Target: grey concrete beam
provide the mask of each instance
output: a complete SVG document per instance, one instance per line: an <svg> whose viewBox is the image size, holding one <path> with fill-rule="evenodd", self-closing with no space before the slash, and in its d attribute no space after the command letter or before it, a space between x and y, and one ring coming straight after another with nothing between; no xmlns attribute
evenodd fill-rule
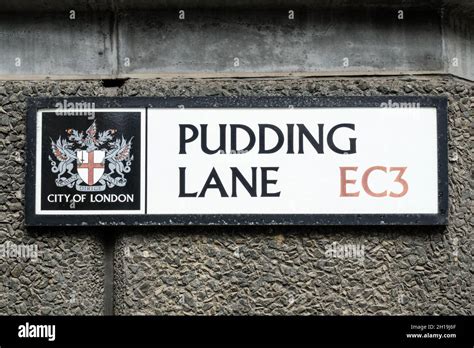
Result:
<svg viewBox="0 0 474 348"><path fill-rule="evenodd" d="M289 19L287 11L250 10L228 11L218 10L202 12L189 10L185 12L185 20L179 20L177 11L160 12L159 16L148 13L122 15L119 20L119 72L121 76L136 77L158 73L183 75L191 73L211 74L215 73L240 74L302 73L365 74L412 71L439 72L443 70L442 43L439 18L435 12L406 12L404 20L398 20L396 11L295 11L295 19Z"/></svg>
<svg viewBox="0 0 474 348"><path fill-rule="evenodd" d="M445 71L454 75L466 78L470 80L474 80L474 21L467 19L467 20L462 16L447 16L444 20L443 30L445 61L446 64Z"/></svg>
<svg viewBox="0 0 474 348"><path fill-rule="evenodd" d="M109 13L95 13L91 12L86 15L79 13L75 14L75 19L70 19L69 13L24 13L16 15L0 13L0 77L4 79L18 77L30 79L52 76L70 76L80 78L102 78L114 75L116 67L116 56L113 29L113 16Z"/></svg>
<svg viewBox="0 0 474 348"><path fill-rule="evenodd" d="M0 79L89 79L171 77L183 76L192 77L324 76L339 75L447 74L451 74L473 80L473 26L471 21L460 15L459 7L447 12L414 8L404 10L402 21L398 17L398 10L374 8L353 10L335 9L295 9L293 20L288 19L288 9L259 10L239 9L191 9L184 12L185 20L178 19L178 10L147 11L75 12L75 19L71 19L69 12L0 14ZM458 59L458 65L452 65L453 58Z"/></svg>

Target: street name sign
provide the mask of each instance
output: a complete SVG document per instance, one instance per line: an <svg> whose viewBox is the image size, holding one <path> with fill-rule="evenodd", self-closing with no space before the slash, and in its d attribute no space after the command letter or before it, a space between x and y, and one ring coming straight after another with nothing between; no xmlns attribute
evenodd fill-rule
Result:
<svg viewBox="0 0 474 348"><path fill-rule="evenodd" d="M441 97L230 97L148 98L131 97L125 98L41 98L29 100L27 127L26 225L271 225L275 224L304 225L389 225L397 224L436 225L445 224L447 219L447 100Z"/></svg>

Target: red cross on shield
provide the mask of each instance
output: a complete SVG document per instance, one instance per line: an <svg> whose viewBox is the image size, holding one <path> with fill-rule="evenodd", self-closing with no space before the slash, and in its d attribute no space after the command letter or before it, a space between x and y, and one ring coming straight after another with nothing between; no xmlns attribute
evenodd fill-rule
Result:
<svg viewBox="0 0 474 348"><path fill-rule="evenodd" d="M78 163L77 168L78 173L84 182L90 186L95 184L102 176L104 172L104 167L105 151L99 150L89 151L81 150L77 152L77 159Z"/></svg>

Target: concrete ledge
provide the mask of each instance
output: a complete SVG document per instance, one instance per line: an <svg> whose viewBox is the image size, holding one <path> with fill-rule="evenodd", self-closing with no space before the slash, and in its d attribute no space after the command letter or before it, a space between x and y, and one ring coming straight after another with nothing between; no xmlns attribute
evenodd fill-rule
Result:
<svg viewBox="0 0 474 348"><path fill-rule="evenodd" d="M79 16L74 20L70 20L67 15L55 13L32 13L17 15L4 14L0 13L0 80L5 76L12 75L16 77L38 75L55 76L70 75L98 75L109 76L113 73L116 61L115 57L116 53L111 28L113 21L111 14L104 13L100 14L90 13L85 16Z"/></svg>
<svg viewBox="0 0 474 348"><path fill-rule="evenodd" d="M395 11L317 11L295 12L295 19L289 20L287 11L259 11L251 10L231 11L218 10L214 11L187 11L185 20L180 21L175 11L160 12L160 17L143 13L131 15L127 13L119 18L119 70L120 74L151 73L158 69L161 73L237 73L305 72L334 72L344 70L352 72L367 73L389 69L396 71L416 70L423 71L443 70L442 45L439 17L433 12L417 12L407 16L403 23L399 21Z"/></svg>
<svg viewBox="0 0 474 348"><path fill-rule="evenodd" d="M288 9L257 10L241 9L192 9L184 11L184 19L180 20L178 10L146 11L77 12L74 19L69 18L69 12L0 14L0 79L92 79L166 77L191 77L203 74L210 77L247 77L307 74L311 76L421 74L450 74L474 81L474 22L459 12L459 7L446 13L429 5L426 9L404 7L403 19L398 18L398 11L390 6L347 10L343 8L323 9L294 9L294 19L288 19Z"/></svg>

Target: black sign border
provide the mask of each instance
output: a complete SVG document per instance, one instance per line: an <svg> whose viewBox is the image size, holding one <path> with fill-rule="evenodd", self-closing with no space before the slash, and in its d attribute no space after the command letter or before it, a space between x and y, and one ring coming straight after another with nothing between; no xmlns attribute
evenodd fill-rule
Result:
<svg viewBox="0 0 474 348"><path fill-rule="evenodd" d="M448 221L448 157L447 134L447 98L439 96L348 96L344 97L72 97L50 98L27 98L27 123L25 197L25 225L30 226L50 226L155 225L314 225L342 226L353 225L446 225ZM435 107L437 111L438 161L438 214L237 214L133 215L36 215L35 210L36 119L38 109L55 108L56 103L62 103L66 100L75 103L94 103L96 108L225 108L312 107L381 107L382 103L417 103L421 107Z"/></svg>

